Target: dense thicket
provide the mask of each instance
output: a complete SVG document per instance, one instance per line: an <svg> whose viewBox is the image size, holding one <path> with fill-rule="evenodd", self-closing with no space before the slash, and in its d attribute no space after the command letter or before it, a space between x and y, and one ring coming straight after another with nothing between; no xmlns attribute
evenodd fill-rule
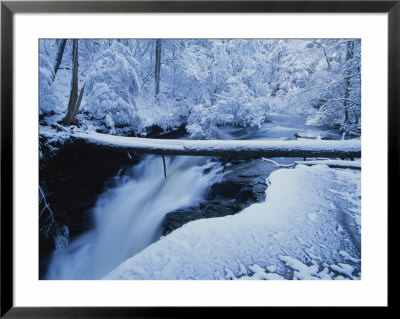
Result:
<svg viewBox="0 0 400 319"><path fill-rule="evenodd" d="M164 131L184 124L192 138L219 138L218 127L222 125L249 126L258 127L267 119L269 113L308 114L307 124L335 127L347 133L360 134L361 103L360 64L361 44L359 40L338 39L320 40L226 40L168 40L164 39L134 40L52 40L40 40L40 112L42 116L57 113L62 119L66 116L71 93L76 94L76 90L71 90L71 83L85 89L74 124L113 134L145 135L147 128L157 124ZM77 81L70 81L74 73L74 61L79 61ZM74 42L76 42L78 59L74 59Z"/></svg>

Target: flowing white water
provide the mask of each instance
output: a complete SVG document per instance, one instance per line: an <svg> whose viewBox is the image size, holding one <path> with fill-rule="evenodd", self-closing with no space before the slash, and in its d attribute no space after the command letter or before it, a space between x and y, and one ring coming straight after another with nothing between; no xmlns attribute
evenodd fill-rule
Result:
<svg viewBox="0 0 400 319"><path fill-rule="evenodd" d="M201 199L206 188L220 165L200 157L184 157L166 158L167 170L167 179L164 178L162 161L160 157L148 156L117 182L117 186L104 192L99 198L93 210L93 216L95 223L94 229L73 241L66 249L55 251L46 279L100 279L123 261L139 252L161 237L163 218L167 213L183 207L196 205ZM210 167L211 171L206 174L203 172Z"/></svg>

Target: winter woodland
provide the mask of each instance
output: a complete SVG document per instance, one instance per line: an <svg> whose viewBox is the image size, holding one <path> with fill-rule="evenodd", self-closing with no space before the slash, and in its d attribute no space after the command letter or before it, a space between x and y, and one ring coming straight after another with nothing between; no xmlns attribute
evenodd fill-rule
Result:
<svg viewBox="0 0 400 319"><path fill-rule="evenodd" d="M355 39L40 39L39 44L39 141L40 175L39 191L40 279L330 279L361 279L361 40Z"/></svg>

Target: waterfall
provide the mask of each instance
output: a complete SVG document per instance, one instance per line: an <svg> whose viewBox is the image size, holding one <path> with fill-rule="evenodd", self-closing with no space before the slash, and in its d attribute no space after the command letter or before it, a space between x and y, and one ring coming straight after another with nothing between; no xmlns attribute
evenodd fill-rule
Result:
<svg viewBox="0 0 400 319"><path fill-rule="evenodd" d="M161 157L147 156L137 165L121 176L115 178L115 186L107 190L100 195L95 206L92 210L94 225L94 229L73 240L68 247L54 252L46 279L100 279L126 259L138 253L152 243L160 239L164 217L167 213L177 209L198 204L203 197L204 192L209 184L210 179L214 176L220 165L202 157L166 157L167 173L167 178L164 178L163 165Z"/></svg>

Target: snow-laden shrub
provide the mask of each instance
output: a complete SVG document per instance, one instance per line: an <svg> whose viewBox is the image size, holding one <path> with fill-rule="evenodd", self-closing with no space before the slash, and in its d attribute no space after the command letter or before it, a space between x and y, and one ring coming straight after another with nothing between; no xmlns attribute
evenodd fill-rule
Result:
<svg viewBox="0 0 400 319"><path fill-rule="evenodd" d="M109 48L102 52L98 58L97 62L93 64L88 72L85 84L86 96L83 111L89 113L89 120L98 120L109 129L113 131L115 127L129 127L135 131L139 131L141 126L136 114L137 110L135 100L139 92L139 82L135 70L137 63L128 48L122 44L114 41Z"/></svg>
<svg viewBox="0 0 400 319"><path fill-rule="evenodd" d="M165 131L172 128L180 126L185 121L189 115L190 102L185 99L178 100L169 98L163 94L159 94L156 98L154 95L143 97L139 97L136 99L138 112L137 115L144 128L155 125Z"/></svg>
<svg viewBox="0 0 400 319"><path fill-rule="evenodd" d="M262 99L256 99L247 86L233 77L228 80L229 89L218 96L217 106L221 112L226 114L227 119L232 118L224 123L243 127L252 126L260 126L265 120L265 105L261 104Z"/></svg>
<svg viewBox="0 0 400 319"><path fill-rule="evenodd" d="M205 107L201 104L200 104L193 107L190 115L188 119L188 124L186 127L187 132L189 133L191 138L196 139L218 139L218 130L217 126L224 124L224 121L228 120L233 117L225 118L221 117L221 114L219 114L219 108L216 106L209 107Z"/></svg>
<svg viewBox="0 0 400 319"><path fill-rule="evenodd" d="M311 126L325 126L333 128L339 128L343 120L343 116L339 116L343 113L343 111L340 105L336 105L332 103L328 103L323 105L322 105L316 113L308 118L305 124Z"/></svg>
<svg viewBox="0 0 400 319"><path fill-rule="evenodd" d="M326 104L322 105L316 113L308 118L305 124L311 126L324 126L339 129L347 134L358 136L361 134L361 129L360 110L359 106L353 106L349 108L349 118L352 119L352 122L344 122L344 110L342 105L336 101L328 101Z"/></svg>
<svg viewBox="0 0 400 319"><path fill-rule="evenodd" d="M267 108L264 100L260 98L258 99L254 97L246 85L233 78L228 80L229 85L229 89L218 95L217 99L217 103L210 107L206 107L201 104L193 108L188 119L188 124L186 128L192 138L199 139L199 138L214 139L219 138L218 133L218 126L226 125L230 125L242 127L259 127L265 121L266 111Z"/></svg>
<svg viewBox="0 0 400 319"><path fill-rule="evenodd" d="M59 106L60 102L55 94L54 89L52 85L54 76L54 68L52 64L46 56L40 53L39 60L39 114L49 113L56 110Z"/></svg>
<svg viewBox="0 0 400 319"><path fill-rule="evenodd" d="M268 98L268 102L270 109L271 113L276 113L290 115L302 114L306 114L310 115L316 112L314 105L321 104L321 100L323 100L324 95L320 94L315 95L310 91L302 91L302 89L296 88L292 88L285 94L280 91L278 91L276 95Z"/></svg>

